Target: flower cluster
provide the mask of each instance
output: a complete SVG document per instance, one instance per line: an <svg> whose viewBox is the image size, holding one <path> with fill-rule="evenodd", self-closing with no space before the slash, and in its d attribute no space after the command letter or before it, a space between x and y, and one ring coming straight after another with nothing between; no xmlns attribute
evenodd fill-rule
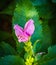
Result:
<svg viewBox="0 0 56 65"><path fill-rule="evenodd" d="M33 33L35 29L34 22L31 18L28 22L27 21L24 27L24 29L17 24L15 25L14 26L15 33L17 37L19 42L26 42L30 39L29 38Z"/></svg>
<svg viewBox="0 0 56 65"><path fill-rule="evenodd" d="M26 59L25 65L32 65L34 61L34 58L30 56Z"/></svg>
<svg viewBox="0 0 56 65"><path fill-rule="evenodd" d="M27 65L32 65L34 63L34 59L33 55L34 55L32 47L32 43L30 42L30 38L33 33L35 29L34 22L31 18L25 25L24 29L18 25L17 24L15 25L14 26L15 33L17 37L19 42L24 42L25 46L24 47L25 50L28 55L25 60L26 60L25 63Z"/></svg>

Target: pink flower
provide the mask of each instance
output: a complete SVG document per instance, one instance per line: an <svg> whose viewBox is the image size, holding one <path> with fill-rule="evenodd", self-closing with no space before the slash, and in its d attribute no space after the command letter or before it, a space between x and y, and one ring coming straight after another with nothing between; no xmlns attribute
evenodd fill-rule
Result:
<svg viewBox="0 0 56 65"><path fill-rule="evenodd" d="M29 38L33 33L35 29L34 22L31 18L28 22L26 22L24 29L18 25L17 24L15 25L14 26L15 33L17 37L19 42L25 42L29 40Z"/></svg>

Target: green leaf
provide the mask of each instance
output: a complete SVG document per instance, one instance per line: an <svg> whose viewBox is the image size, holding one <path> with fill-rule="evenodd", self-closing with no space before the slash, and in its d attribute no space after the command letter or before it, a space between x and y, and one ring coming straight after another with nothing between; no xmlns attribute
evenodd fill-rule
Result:
<svg viewBox="0 0 56 65"><path fill-rule="evenodd" d="M48 0L31 0L31 1L33 5L33 6L37 6L44 5L48 3Z"/></svg>
<svg viewBox="0 0 56 65"><path fill-rule="evenodd" d="M19 56L11 55L7 55L9 56L1 57L0 60L0 65L25 65L24 62L24 60Z"/></svg>
<svg viewBox="0 0 56 65"><path fill-rule="evenodd" d="M56 52L55 48L56 50L56 45L54 46L50 46L48 49L48 53L50 54L54 54L56 57Z"/></svg>
<svg viewBox="0 0 56 65"><path fill-rule="evenodd" d="M37 53L35 57L35 61L41 60L41 56L43 56L39 53Z"/></svg>
<svg viewBox="0 0 56 65"><path fill-rule="evenodd" d="M18 54L21 56L23 56L25 51L24 50L24 43L23 42L19 43L17 38L14 32L14 29L12 34L14 39L16 43L16 47L17 53Z"/></svg>
<svg viewBox="0 0 56 65"><path fill-rule="evenodd" d="M52 41L51 32L49 27L47 23L45 22L47 21L45 21L42 26L43 27L42 30L43 34L42 43L42 49L41 47L42 51L47 51L48 47L51 45Z"/></svg>
<svg viewBox="0 0 56 65"><path fill-rule="evenodd" d="M24 43L19 43L16 45L17 53L22 57L24 57L25 52L24 47Z"/></svg>
<svg viewBox="0 0 56 65"><path fill-rule="evenodd" d="M34 20L35 30L32 36L31 36L31 41L32 41L32 43L34 44L34 43L36 40L41 40L41 43L40 44L38 43L37 45L34 46L38 46L35 48L38 49L38 47L41 47L39 50L36 50L37 52L39 51L42 50L42 52L47 50L47 49L51 45L51 33L50 33L50 30L48 25L48 20L47 21L45 20L44 21L41 21L39 20L40 17L45 17L46 19L50 19L50 18L47 18L51 16L51 13L50 13L49 7L48 7L49 5L47 6L46 5L42 7L42 6L40 6L36 8L31 3L30 1L29 2L27 2L27 4L25 5L26 1L25 1L16 5L16 8L15 7L14 16L13 17L12 23L14 25L17 24L24 28L25 23L30 19L33 19ZM49 12L49 13L46 12ZM49 14L50 13L50 15ZM21 1L20 1L21 2ZM30 2L30 3L29 3ZM47 7L47 8L46 7ZM43 13L43 14L42 13ZM48 15L47 14L48 14ZM48 36L48 37L47 37Z"/></svg>
<svg viewBox="0 0 56 65"><path fill-rule="evenodd" d="M11 48L13 47L8 44L9 43L2 42L0 42L0 56L11 55L16 55L17 54L14 48Z"/></svg>
<svg viewBox="0 0 56 65"><path fill-rule="evenodd" d="M43 17L45 17L46 15L47 10L49 11L49 8L47 8L47 9L45 8L45 6L43 8L42 7L38 8L38 10L37 11L35 7L33 7L33 5L31 3L27 2L28 4L25 5L26 2L22 2L22 4L17 4L14 12L14 16L13 17L12 23L14 25L17 24L22 27L24 28L25 23L27 22L29 19L33 19L34 20L35 30L32 36L31 36L31 40L33 45L36 40L40 40L40 43L38 43L37 45L35 45L36 46L34 49L35 50L35 52L39 52L39 51L42 51L43 52L43 51L46 51L49 46L51 45L51 33L50 33L50 30L48 26L48 23L45 23L49 21L41 21L39 20L39 15L40 15L40 17L42 17L42 13L45 13L43 14L44 16ZM46 9L46 11L45 12L43 12L44 9ZM41 11L41 14L39 13ZM41 22L44 22L44 23L41 23ZM30 7L29 7L30 4ZM40 10L39 9L40 9ZM42 11L41 11L42 10ZM48 16L47 16L48 17ZM47 36L48 36L48 37Z"/></svg>
<svg viewBox="0 0 56 65"><path fill-rule="evenodd" d="M33 44L33 48L34 54L35 54L40 51L41 47L41 43L40 40L35 40L37 41Z"/></svg>
<svg viewBox="0 0 56 65"><path fill-rule="evenodd" d="M40 18L44 19L41 21L46 22L44 21L49 22L47 21L53 17L52 14L52 10L53 12L52 8L50 4L46 4L46 5L37 6L37 8L36 6L37 10L39 13Z"/></svg>
<svg viewBox="0 0 56 65"><path fill-rule="evenodd" d="M17 24L24 28L25 23L30 19L33 19L34 21L35 27L35 31L31 38L32 42L34 43L37 39L42 38L42 25L41 25L39 20L38 17L39 19L38 13L35 8L31 5L30 8L27 4L25 7L25 3L22 3L22 5L18 5L17 3L16 7L13 18L12 23L13 25Z"/></svg>
<svg viewBox="0 0 56 65"><path fill-rule="evenodd" d="M41 60L40 58L39 65L56 65L56 61L55 63L56 59L56 44L55 46L49 47L48 50L48 54L44 55L42 58Z"/></svg>

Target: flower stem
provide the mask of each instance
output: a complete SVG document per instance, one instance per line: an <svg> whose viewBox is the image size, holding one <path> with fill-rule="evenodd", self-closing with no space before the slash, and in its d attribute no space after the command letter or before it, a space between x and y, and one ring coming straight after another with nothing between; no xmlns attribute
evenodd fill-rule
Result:
<svg viewBox="0 0 56 65"><path fill-rule="evenodd" d="M24 50L25 48L25 50L28 55L27 55L25 64L28 65L32 65L34 61L34 54L32 44L29 40L28 42L25 42Z"/></svg>

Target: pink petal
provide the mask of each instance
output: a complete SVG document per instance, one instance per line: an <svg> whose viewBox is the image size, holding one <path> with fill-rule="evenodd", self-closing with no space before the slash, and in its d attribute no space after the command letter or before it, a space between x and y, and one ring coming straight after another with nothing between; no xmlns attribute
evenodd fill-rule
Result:
<svg viewBox="0 0 56 65"><path fill-rule="evenodd" d="M28 41L28 36L23 30L23 28L17 25L14 25L14 27L15 33L17 37L19 42L24 42Z"/></svg>
<svg viewBox="0 0 56 65"><path fill-rule="evenodd" d="M28 41L28 37L27 39L25 38L21 38L17 40L20 42L24 42Z"/></svg>
<svg viewBox="0 0 56 65"><path fill-rule="evenodd" d="M23 32L23 28L21 27L17 24L15 25L14 26L14 30L18 29L16 30L22 30Z"/></svg>
<svg viewBox="0 0 56 65"><path fill-rule="evenodd" d="M24 29L18 25L17 24L15 25L14 26L15 33L17 37L19 42L24 42L28 41L30 35L31 36L32 35L35 29L34 22L31 18L25 25Z"/></svg>
<svg viewBox="0 0 56 65"><path fill-rule="evenodd" d="M32 35L35 29L34 22L31 18L28 22L26 22L24 29L24 30L30 37Z"/></svg>
<svg viewBox="0 0 56 65"><path fill-rule="evenodd" d="M29 38L26 34L27 33L23 33L23 35L19 36L18 41L20 42L24 42L28 41L28 37Z"/></svg>
<svg viewBox="0 0 56 65"><path fill-rule="evenodd" d="M23 35L23 28L17 25L14 25L14 27L15 33L17 37L21 35L22 33Z"/></svg>

